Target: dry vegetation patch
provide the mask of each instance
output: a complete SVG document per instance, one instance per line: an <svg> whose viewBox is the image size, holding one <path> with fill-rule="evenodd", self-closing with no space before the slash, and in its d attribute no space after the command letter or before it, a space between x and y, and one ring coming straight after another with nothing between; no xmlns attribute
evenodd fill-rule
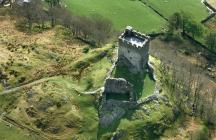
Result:
<svg viewBox="0 0 216 140"><path fill-rule="evenodd" d="M98 122L97 103L98 98L95 96L82 94L83 91L88 90L93 90L101 87L108 71L112 64L113 50L110 44L102 48L90 48L89 46L78 40L67 40L63 34L64 28L57 26L53 29L48 30L40 33L29 35L16 30L14 26L14 21L8 18L4 18L0 23L0 59L0 73L1 78L0 81L0 87L2 84L4 91L6 88L18 89L13 87L23 86L11 94L0 96L0 113L5 112L5 115L13 120L21 128L27 128L40 135L52 139L57 139L62 140L72 138L86 139L87 137L90 139L97 139ZM80 81L75 78L74 73L80 73ZM87 67L82 68L82 62L87 63ZM89 48L88 52L83 52L84 48ZM44 80L51 76L52 79ZM63 76L55 76L57 75L65 75Z"/></svg>
<svg viewBox="0 0 216 140"><path fill-rule="evenodd" d="M213 6L214 6L215 9L216 7L216 1L214 0L208 0L209 3Z"/></svg>
<svg viewBox="0 0 216 140"><path fill-rule="evenodd" d="M23 84L45 77L50 76L57 75L63 72L62 67L74 61L83 56L83 48L87 46L77 41L69 42L58 36L63 31L57 28L51 29L40 33L29 35L24 33L17 30L14 25L15 21L7 17L0 20L0 44L1 48L0 57L1 58L0 63L1 75L5 75L6 79L3 86L18 86L19 84Z"/></svg>
<svg viewBox="0 0 216 140"><path fill-rule="evenodd" d="M173 128L166 130L163 137L162 136L162 140L178 140L193 139L197 139L201 138L202 139L203 137L206 138L205 136L209 136L208 135L205 131L205 127L200 120L193 118L188 117L184 119L183 122L178 123L180 124L174 124L174 127L176 128Z"/></svg>
<svg viewBox="0 0 216 140"><path fill-rule="evenodd" d="M212 18L207 22L205 24L208 28L212 30L216 30L216 16L215 16Z"/></svg>
<svg viewBox="0 0 216 140"><path fill-rule="evenodd" d="M29 127L35 131L40 133L40 135L44 135L51 139L65 140L69 138L86 138L87 136L93 139L97 138L96 137L98 124L98 120L96 106L96 97L89 95L82 95L78 93L73 88L73 80L69 78L57 77L56 79L34 86L26 90L16 93L17 101L12 103L14 107L7 111L7 116L11 118L17 122L27 127Z"/></svg>

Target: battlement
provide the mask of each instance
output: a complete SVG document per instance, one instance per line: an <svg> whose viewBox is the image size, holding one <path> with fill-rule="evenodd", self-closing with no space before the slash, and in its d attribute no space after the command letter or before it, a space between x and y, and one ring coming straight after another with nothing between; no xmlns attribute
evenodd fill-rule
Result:
<svg viewBox="0 0 216 140"><path fill-rule="evenodd" d="M124 43L128 45L136 48L140 48L144 47L147 42L149 41L150 37L146 35L135 30L133 30L133 28L129 26L127 26L124 32L119 36L119 40Z"/></svg>

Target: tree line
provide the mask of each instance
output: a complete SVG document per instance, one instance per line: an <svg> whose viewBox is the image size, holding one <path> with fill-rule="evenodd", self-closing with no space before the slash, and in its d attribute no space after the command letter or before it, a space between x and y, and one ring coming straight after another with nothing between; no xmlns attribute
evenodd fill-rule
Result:
<svg viewBox="0 0 216 140"><path fill-rule="evenodd" d="M99 15L93 15L88 17L84 16L78 16L74 15L61 5L60 0L45 0L45 2L44 2L40 0L31 0L30 2L26 2L21 5L16 3L13 4L12 9L13 12L15 16L17 16L20 21L21 26L24 26L24 28L28 28L28 32L32 30L34 24L38 24L41 28L45 28L46 23L49 23L52 28L56 25L61 25L67 28L68 28L71 33L72 36L86 41L91 44L94 45L98 46L105 43L113 36L114 32L114 30L113 25L111 21Z"/></svg>
<svg viewBox="0 0 216 140"><path fill-rule="evenodd" d="M202 23L198 23L192 19L194 18L190 16L183 12L175 12L168 20L168 32L167 30L168 35L172 35L187 34L194 38L198 37L204 38L204 41L208 48L213 51L216 52L216 33L215 31L211 31L206 34L208 35L204 35L205 31L204 27L200 24Z"/></svg>
<svg viewBox="0 0 216 140"><path fill-rule="evenodd" d="M215 129L216 127L216 108L215 110L216 103L215 105L216 97L216 89L212 88L207 89L205 85L209 82L205 79L201 77L201 73L195 68L192 67L188 65L182 64L182 69L176 69L174 65L169 65L169 66L163 63L160 64L159 70L162 76L160 79L163 84L163 86L167 88L169 92L170 97L176 106L176 107L178 111L178 115L183 114L189 115L194 117L198 117L202 119L205 123L205 125L209 127L207 128Z"/></svg>

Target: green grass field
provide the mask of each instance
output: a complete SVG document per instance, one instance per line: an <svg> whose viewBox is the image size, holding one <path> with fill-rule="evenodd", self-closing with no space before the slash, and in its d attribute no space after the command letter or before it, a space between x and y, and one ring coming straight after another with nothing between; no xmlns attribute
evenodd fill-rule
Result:
<svg viewBox="0 0 216 140"><path fill-rule="evenodd" d="M166 17L167 17L171 16L174 12L183 11L186 13L190 14L197 22L199 22L208 16L208 12L206 7L201 3L201 0L143 0L141 1L145 2L159 12Z"/></svg>
<svg viewBox="0 0 216 140"><path fill-rule="evenodd" d="M77 15L81 15L90 16L95 14L99 14L109 19L113 22L114 26L118 31L123 30L125 26L130 25L139 30L146 33L153 32L157 32L161 30L161 28L165 26L166 21L162 18L150 8L143 3L144 2L152 7L167 18L175 12L179 11L183 11L194 17L195 20L199 22L203 19L208 16L208 12L206 8L202 4L200 0L142 0L143 2L136 0L135 1L129 0L112 0L114 1L106 0L64 0L67 7L71 12Z"/></svg>
<svg viewBox="0 0 216 140"><path fill-rule="evenodd" d="M66 4L68 9L74 14L90 16L95 14L99 14L111 20L118 31L122 30L128 25L130 25L137 29L141 31L146 32L160 31L160 30L165 24L165 20L163 19L153 11L149 8L139 1L125 0L111 0L113 1L107 0L64 0L65 4Z"/></svg>

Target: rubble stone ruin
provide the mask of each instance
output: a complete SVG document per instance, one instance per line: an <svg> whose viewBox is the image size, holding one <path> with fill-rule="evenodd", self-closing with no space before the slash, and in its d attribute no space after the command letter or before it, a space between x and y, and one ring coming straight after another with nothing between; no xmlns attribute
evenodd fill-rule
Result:
<svg viewBox="0 0 216 140"><path fill-rule="evenodd" d="M135 96L133 88L133 85L124 79L122 78L107 78L105 84L105 88L104 93L106 93L106 98L112 94L116 95L115 96L119 95L120 96L127 96L128 100L133 101L134 101L136 97Z"/></svg>
<svg viewBox="0 0 216 140"><path fill-rule="evenodd" d="M150 37L146 36L146 35L136 31L137 30L133 30L133 28L129 26L127 26L125 30L121 35L119 38L119 42L118 59L118 64L121 65L126 65L130 71L130 72L135 73L143 73L146 65L148 63L149 53L149 47Z"/></svg>

